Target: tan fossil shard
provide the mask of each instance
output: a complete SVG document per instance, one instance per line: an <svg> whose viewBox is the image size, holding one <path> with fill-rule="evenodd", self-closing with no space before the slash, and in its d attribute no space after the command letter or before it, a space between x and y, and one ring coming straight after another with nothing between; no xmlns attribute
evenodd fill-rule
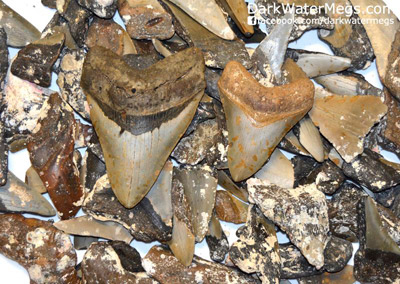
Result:
<svg viewBox="0 0 400 284"><path fill-rule="evenodd" d="M279 146L282 149L292 153L300 154L306 156L311 156L311 155L301 144L299 140L292 130L290 131L289 131L281 142Z"/></svg>
<svg viewBox="0 0 400 284"><path fill-rule="evenodd" d="M231 193L235 196L241 200L245 202L248 202L248 193L246 189L235 184L229 176L223 170L219 170L218 173L218 185L225 189L227 191Z"/></svg>
<svg viewBox="0 0 400 284"><path fill-rule="evenodd" d="M229 135L228 164L233 180L240 181L250 177L262 167L280 141L286 134L312 107L314 94L314 85L293 61L289 60L283 65L288 75L288 84L272 87L265 87L255 80L249 72L238 62L230 62L225 69L218 83L221 97L227 120L227 127Z"/></svg>
<svg viewBox="0 0 400 284"><path fill-rule="evenodd" d="M234 33L227 22L225 17L221 9L214 0L205 0L201 1L193 0L171 0L171 2L178 6L194 19L207 29L218 36L226 40L232 40L236 37Z"/></svg>
<svg viewBox="0 0 400 284"><path fill-rule="evenodd" d="M243 0L217 0L216 2L221 5L224 11L228 13L231 18L233 19L240 30L245 36L249 36L253 34L254 30L253 26L248 23L248 19L249 15L247 6L245 1Z"/></svg>
<svg viewBox="0 0 400 284"><path fill-rule="evenodd" d="M84 64L81 85L87 97L88 102L91 107L90 115L104 153L105 162L112 189L120 202L127 208L132 208L145 196L156 180L167 159L177 143L188 127L194 115L205 88L204 71L204 61L201 51L196 48L190 48L170 56L144 70L133 69L117 55L101 47L93 47L88 53Z"/></svg>
<svg viewBox="0 0 400 284"><path fill-rule="evenodd" d="M307 117L302 119L299 123L300 124L299 131L299 141L305 148L313 157L315 159L319 162L323 162L325 155L324 148L321 136L318 130L310 118Z"/></svg>
<svg viewBox="0 0 400 284"><path fill-rule="evenodd" d="M316 99L313 108L309 114L313 122L320 130L321 134L330 141L341 156L348 163L355 157L363 152L363 144L364 138L374 124L380 121L387 111L387 106L383 103L379 97L371 96L354 96L352 97L346 96L334 95Z"/></svg>
<svg viewBox="0 0 400 284"><path fill-rule="evenodd" d="M232 194L227 191L218 190L216 194L215 209L216 215L220 220L232 223L238 224L245 223L247 218L248 208L248 204L245 203L235 198Z"/></svg>
<svg viewBox="0 0 400 284"><path fill-rule="evenodd" d="M26 172L25 181L27 185L41 194L47 192L47 190L45 186L40 178L39 174L37 173L35 169L31 166Z"/></svg>

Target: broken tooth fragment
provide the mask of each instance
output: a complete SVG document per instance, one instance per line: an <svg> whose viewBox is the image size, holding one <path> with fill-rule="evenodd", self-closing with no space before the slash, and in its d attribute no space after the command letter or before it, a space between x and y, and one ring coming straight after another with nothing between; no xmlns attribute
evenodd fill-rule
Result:
<svg viewBox="0 0 400 284"><path fill-rule="evenodd" d="M231 61L225 69L218 84L222 101L226 116L229 136L228 163L231 174L235 181L243 180L251 176L261 168L272 153L274 149L287 132L312 108L314 92L314 85L296 65L291 60L286 62L284 67L289 75L289 83L285 85L272 87L265 87L255 80L249 72L238 62Z"/></svg>
<svg viewBox="0 0 400 284"><path fill-rule="evenodd" d="M201 51L196 48L190 48L172 55L144 70L139 70L129 67L121 57L104 48L94 46L87 55L84 64L81 85L87 97L88 102L91 107L90 116L101 144L112 189L120 202L127 208L131 208L138 204L151 188L170 154L190 123L205 89L204 68L204 61Z"/></svg>

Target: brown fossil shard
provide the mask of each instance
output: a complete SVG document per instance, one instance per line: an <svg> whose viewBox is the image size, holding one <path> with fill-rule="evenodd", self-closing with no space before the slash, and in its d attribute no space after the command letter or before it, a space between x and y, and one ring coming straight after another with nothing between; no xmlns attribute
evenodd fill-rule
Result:
<svg viewBox="0 0 400 284"><path fill-rule="evenodd" d="M91 48L97 45L102 46L110 50L119 55L132 54L136 54L137 52L135 47L129 35L122 27L112 20L107 20L95 18L89 28L88 34L86 39L86 43L89 48Z"/></svg>
<svg viewBox="0 0 400 284"><path fill-rule="evenodd" d="M77 3L82 6L86 8L92 12L97 16L101 18L112 18L114 15L117 9L117 1L119 0L77 0Z"/></svg>
<svg viewBox="0 0 400 284"><path fill-rule="evenodd" d="M33 132L28 144L28 149L32 165L39 174L58 212L61 219L67 219L74 216L78 211L82 202L84 197L83 188L80 182L79 173L76 165L73 159L76 124L72 110L67 108L67 105L63 102L58 94L54 93L50 97L42 111L36 127Z"/></svg>
<svg viewBox="0 0 400 284"><path fill-rule="evenodd" d="M226 235L223 230L219 221L215 214L213 214L211 219L209 223L209 228L206 237L206 241L210 251L210 257L213 261L218 262L223 262L226 256L229 251L229 243Z"/></svg>
<svg viewBox="0 0 400 284"><path fill-rule="evenodd" d="M0 1L0 10L1 14L0 21L0 26L4 29L7 34L7 45L14 47L23 47L32 42L40 38L40 32L31 24L25 19L9 7L2 1Z"/></svg>
<svg viewBox="0 0 400 284"><path fill-rule="evenodd" d="M174 33L174 28L171 15L167 13L157 0L144 0L139 1L131 0L118 0L118 10L127 29L127 31L132 38L139 39L149 39L153 38L162 39L167 39L172 37Z"/></svg>
<svg viewBox="0 0 400 284"><path fill-rule="evenodd" d="M47 283L61 283L70 284L79 283L75 270L75 266L77 261L76 254L68 235L58 230L49 222L31 218L26 218L20 215L12 214L2 214L0 217L0 253L17 262L27 270L32 284Z"/></svg>
<svg viewBox="0 0 400 284"><path fill-rule="evenodd" d="M124 243L118 242L94 242L87 250L83 258L81 266L83 278L83 283L91 284L100 283L105 283L116 284L121 283L134 284L156 284L157 282L146 274L140 262L140 254L132 247Z"/></svg>
<svg viewBox="0 0 400 284"><path fill-rule="evenodd" d="M230 62L225 69L218 83L226 117L230 145L228 151L228 162L230 173L235 181L246 179L259 170L272 153L274 149L287 132L301 119L312 106L314 91L314 87L312 83L298 67L292 61L288 61L283 68L289 72L288 84L269 88L263 86L254 79L239 62Z"/></svg>
<svg viewBox="0 0 400 284"><path fill-rule="evenodd" d="M261 181L257 179L250 179L247 181L250 201L258 205L265 216L270 220L277 224L281 229L287 233L292 243L296 245L309 262L312 265L319 269L324 265L324 250L328 241L329 224L328 215L328 209L324 194L318 190L314 184L293 189L284 189L266 182Z"/></svg>
<svg viewBox="0 0 400 284"><path fill-rule="evenodd" d="M65 39L64 46L69 48L70 49L78 49L78 48L77 44L72 36L69 28L68 23L58 12L56 12L53 17L47 25L42 32L42 34L41 38L47 38L59 33L63 34L65 35Z"/></svg>
<svg viewBox="0 0 400 284"><path fill-rule="evenodd" d="M330 141L345 161L349 163L354 158L363 152L363 144L364 138L374 124L380 120L387 113L387 108L380 98L372 96L345 96L333 95L326 97L316 99L313 107L309 114L315 125L319 127L321 134Z"/></svg>
<svg viewBox="0 0 400 284"><path fill-rule="evenodd" d="M356 280L353 274L353 266L347 265L346 265L343 270L339 271L340 272L330 273L326 272L322 274L297 279L299 283L300 284L320 284L318 283L327 284L331 283L352 284L356 282Z"/></svg>
<svg viewBox="0 0 400 284"><path fill-rule="evenodd" d="M56 4L57 0L41 0L41 2L44 6L54 9L56 9Z"/></svg>
<svg viewBox="0 0 400 284"><path fill-rule="evenodd" d="M240 30L245 36L250 36L254 34L254 30L253 26L248 23L248 19L249 15L247 6L245 1L243 0L217 0L216 2L221 6L223 10L227 12L232 19L233 19Z"/></svg>
<svg viewBox="0 0 400 284"><path fill-rule="evenodd" d="M399 60L400 56L400 30L397 30L394 40L392 44L391 51L389 54L386 73L385 77L384 84L390 91L393 96L400 100L400 84L399 80L400 76L400 64Z"/></svg>
<svg viewBox="0 0 400 284"><path fill-rule="evenodd" d="M29 213L36 214L44 216L54 216L56 213L52 206L40 193L36 191L32 188L28 186L20 180L12 173L8 172L7 180L6 184L0 187L0 211L5 212L14 212Z"/></svg>
<svg viewBox="0 0 400 284"><path fill-rule="evenodd" d="M81 81L81 85L87 97L88 102L91 107L90 116L101 144L112 189L120 202L126 207L131 208L137 204L145 196L152 186L171 152L187 128L194 115L205 88L204 73L204 62L201 51L196 48L190 48L176 54L172 55L144 70L131 69L118 55L98 46L91 49L85 59Z"/></svg>
<svg viewBox="0 0 400 284"><path fill-rule="evenodd" d="M386 139L387 139L398 146L400 146L400 133L399 129L400 115L400 103L396 100L393 97L386 89L384 93L385 97L385 104L387 105L388 109L387 116L386 127L383 134Z"/></svg>
<svg viewBox="0 0 400 284"><path fill-rule="evenodd" d="M86 215L54 223L54 226L58 229L72 235L87 236L98 237L106 239L119 241L123 241L129 244L133 238L129 231L119 224L115 222L109 221L99 221L89 216Z"/></svg>
<svg viewBox="0 0 400 284"><path fill-rule="evenodd" d="M31 82L43 87L49 87L51 83L51 77L52 67L59 55L64 44L65 37L64 34L58 33L48 38L40 39L28 45L18 52L17 56L11 65L11 70L12 74L20 78Z"/></svg>
<svg viewBox="0 0 400 284"><path fill-rule="evenodd" d="M215 210L218 218L223 221L239 224L246 222L247 218L248 209L248 205L237 199L233 195L227 191L218 190L216 194Z"/></svg>
<svg viewBox="0 0 400 284"><path fill-rule="evenodd" d="M257 280L248 275L221 264L215 263L196 257L194 259L190 266L186 267L178 261L178 259L168 250L158 246L153 246L147 254L142 260L143 267L148 275L154 278L162 284L171 283L181 284L188 283L199 283L222 284L235 283L242 284L257 283Z"/></svg>
<svg viewBox="0 0 400 284"><path fill-rule="evenodd" d="M175 24L177 33L191 45L197 47L203 51L206 66L214 68L224 69L228 62L233 60L239 62L247 68L251 68L251 63L250 58L244 44L241 40L237 39L230 41L222 39L205 28L190 17L178 7L168 1L163 0L172 12L176 19ZM192 0L188 2L194 2L193 7L197 8L198 5L203 5L206 3ZM210 14L206 15L203 10L201 13L206 18L211 19ZM216 0L207 0L206 2L213 2Z"/></svg>

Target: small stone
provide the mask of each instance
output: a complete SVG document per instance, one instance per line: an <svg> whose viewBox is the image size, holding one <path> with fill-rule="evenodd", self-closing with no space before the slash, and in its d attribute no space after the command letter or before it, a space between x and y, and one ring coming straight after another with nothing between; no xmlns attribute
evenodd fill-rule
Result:
<svg viewBox="0 0 400 284"><path fill-rule="evenodd" d="M63 18L60 14L61 13L56 12L51 20L43 30L41 38L47 38L60 33L65 35L65 40L64 44L66 48L73 49L78 49L77 43L76 43L74 38L72 37L70 29L68 23L68 21Z"/></svg>

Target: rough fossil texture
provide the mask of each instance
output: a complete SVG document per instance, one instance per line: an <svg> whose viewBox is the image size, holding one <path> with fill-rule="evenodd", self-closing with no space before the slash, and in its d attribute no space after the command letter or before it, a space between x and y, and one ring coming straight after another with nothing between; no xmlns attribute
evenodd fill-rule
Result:
<svg viewBox="0 0 400 284"><path fill-rule="evenodd" d="M247 219L248 205L234 197L229 191L218 190L216 193L215 206L215 211L218 218L223 221L238 224L245 223Z"/></svg>
<svg viewBox="0 0 400 284"><path fill-rule="evenodd" d="M114 15L117 9L117 4L118 0L77 0L78 4L86 8L92 12L92 13L101 18L112 18Z"/></svg>
<svg viewBox="0 0 400 284"><path fill-rule="evenodd" d="M206 240L210 253L210 257L213 261L218 262L223 262L226 256L229 251L229 243L226 235L223 230L219 220L214 213L209 223L209 227L206 236Z"/></svg>

